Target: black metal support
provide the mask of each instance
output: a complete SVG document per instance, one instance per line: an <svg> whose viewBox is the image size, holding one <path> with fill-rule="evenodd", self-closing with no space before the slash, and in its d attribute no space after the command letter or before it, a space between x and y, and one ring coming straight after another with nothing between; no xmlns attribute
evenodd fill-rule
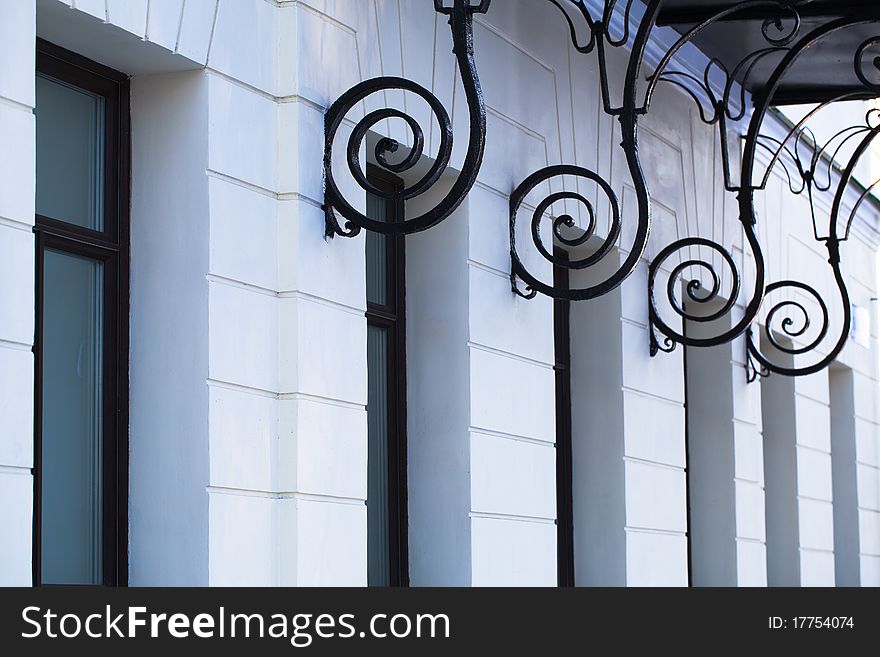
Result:
<svg viewBox="0 0 880 657"><path fill-rule="evenodd" d="M389 235L413 233L429 229L449 217L469 193L479 172L484 152L486 133L486 112L474 57L473 40L473 13L486 13L492 0L483 0L477 5L472 5L466 0L455 0L450 7L445 7L441 0L434 0L435 10L448 16L453 38L453 47L466 97L470 119L468 149L458 178L440 202L420 216L397 223L388 223L372 220L346 200L337 185L333 173L333 145L338 131L346 115L363 100L376 93L397 89L415 94L427 102L440 126L440 142L437 155L428 171L415 183L401 190L387 191L379 189L367 181L360 160L359 152L369 130L381 120L396 118L404 121L412 132L413 142L410 151L401 161L392 163L387 156L400 150L399 142L389 138L380 139L375 148L375 159L380 167L399 175L413 168L423 156L424 131L413 117L400 110L387 108L370 112L357 123L348 142L346 152L349 171L361 188L392 203L409 200L423 194L434 186L448 166L453 144L453 131L449 116L442 104L431 92L415 82L403 78L386 76L364 81L343 94L329 109L325 117L324 182L326 196L324 201L326 236L354 237L362 228ZM341 226L337 214L346 221Z"/></svg>
<svg viewBox="0 0 880 657"><path fill-rule="evenodd" d="M731 0L727 3L694 1L693 8L673 0L647 0L636 25L634 0L605 0L598 13L584 0L547 0L565 19L574 49L584 55L596 53L602 109L620 122L622 150L637 204L632 218L624 218L616 189L597 172L571 164L551 165L533 173L512 191L509 208L510 274L512 292L529 300L540 293L560 301L590 300L613 291L634 271L644 254L651 228L651 196L639 156L639 122L649 111L659 84L673 85L693 100L703 121L718 128L724 191L736 195L746 263L738 263L726 245L700 236L689 236L664 246L649 265L647 287L650 353L671 352L679 345L711 347L745 336L749 382L774 372L794 376L816 372L838 357L846 343L851 323L849 296L840 265L840 245L847 240L856 213L880 181L866 188L847 217L842 216L842 201L858 163L880 131L880 111L869 112L865 125L846 128L824 145L817 144L808 127L809 119L831 103L880 97L880 36L864 39L864 31L880 27L880 4L874 0L849 0L837 3L812 0ZM370 131L380 120L402 120L411 134L412 146L403 154L400 143L385 136L375 144L373 156L378 166L398 175L413 171L424 155L424 131L417 121L404 111L387 107L370 112L354 126L345 151L350 176L363 190L400 205L433 189L449 165L453 141L451 119L439 99L419 84L399 77L381 77L359 83L340 97L326 112L324 160L326 236L355 236L363 229L394 236L424 231L449 217L471 190L480 171L486 140L486 111L474 57L473 14L488 12L490 1L434 0L434 10L448 16L457 64L469 111L469 141L460 173L442 199L424 214L395 223L373 221L344 198L333 176L333 144L347 114L373 94L395 89L417 96L427 103L439 127L438 152L424 174L407 188L386 191L371 185L362 171L361 150ZM843 318L839 334L830 326L829 301L808 284L790 279L768 284L764 255L757 231L756 194L765 190L774 170L784 176L792 193L809 199L815 238L825 244ZM673 63L685 47L711 45L717 30L751 30L739 41L753 48L750 52L720 49L700 74L673 69ZM853 51L851 66L820 88L792 73L817 51L820 61L830 40ZM780 141L761 134L772 108L793 99L822 97L822 103ZM646 77L642 73L647 52L656 46L656 27L674 24L679 34ZM607 60L608 49L629 47L628 62L620 90L614 90ZM828 231L819 231L815 196L830 191L839 174ZM526 265L523 248L532 249L552 267L554 275L542 278ZM858 142L846 168L838 173L833 162L845 146ZM729 127L749 119L741 145L730 146ZM530 208L530 240L518 235L517 220L524 208ZM794 366L777 362L762 347L800 361ZM577 205L586 225L580 225L569 208L559 211L562 203ZM567 275L579 271L592 271L589 285ZM686 322L702 323L704 331L687 333ZM758 171L759 152L771 160L765 171ZM591 187L601 201L597 203L581 186ZM740 269L750 269L753 280L745 281ZM802 357L813 352L818 356L806 363ZM733 152L742 154L734 165Z"/></svg>

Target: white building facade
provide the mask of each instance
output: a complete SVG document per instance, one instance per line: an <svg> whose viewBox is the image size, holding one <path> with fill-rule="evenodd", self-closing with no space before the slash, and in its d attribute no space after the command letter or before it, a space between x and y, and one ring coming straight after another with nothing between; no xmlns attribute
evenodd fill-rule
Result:
<svg viewBox="0 0 880 657"><path fill-rule="evenodd" d="M668 244L688 236L712 239L731 253L743 276L732 314L742 316L756 275L733 193L725 192L718 128L704 124L692 97L672 85L660 85L640 128L640 155L651 193L653 223L648 245L631 276L600 298L563 304L541 294L527 300L510 290L509 196L529 174L555 164L578 165L608 180L621 205L622 239L598 269L572 272L569 286L590 285L626 260L639 202L622 152L620 121L603 111L596 56L579 53L558 10L545 0L493 0L489 12L473 14L474 53L486 106L486 149L475 184L451 216L428 230L396 239L395 292L406 299L393 318L370 300L368 235L324 237L324 116L331 104L356 83L378 76L400 76L426 87L447 108L456 137L448 169L437 185L402 208L407 218L435 205L461 172L468 143L469 113L446 16L425 0L0 0L0 583L23 586L51 581L51 535L63 543L71 530L52 526L51 418L50 335L78 311L49 308L53 239L75 239L43 217L41 194L59 193L38 159L64 146L41 146L39 126L54 116L41 108L40 79L63 79L50 62L117 84L119 122L130 112L130 148L101 141L102 158L117 157L119 193L104 196L103 215L118 202L118 242L96 238L105 277L114 276L128 309L112 319L118 338L93 367L97 376L118 359L119 393L94 412L98 418L117 402L113 477L116 506L108 513L106 463L96 513L104 519L93 528L92 582L138 585L364 586L371 582L425 586L774 586L880 586L880 352L876 310L880 204L861 195L870 180L850 180L842 204L857 211L841 253L854 323L832 365L808 376L749 376L745 332L719 346L650 353L648 267ZM815 238L812 207L777 166L756 198L757 231L767 263L766 281L806 281L827 303L830 328L817 353L830 353L844 314L825 249ZM372 327L393 321L402 356L384 380L397 386L395 441L400 472L371 474ZM341 132L384 103L412 112L426 132L422 172L439 148L441 128L412 94L388 90L352 111ZM552 281L554 267L526 244L535 195L526 200L521 219L523 260L536 276ZM373 143L383 136L412 145L405 123L393 118L376 124L360 155L374 167ZM346 172L342 132L333 152L342 192L362 210L371 202ZM604 239L609 211L590 184L563 179L559 185L590 197ZM374 523L368 510L375 481L398 506ZM607 52L611 82L618 90L629 54L624 46ZM709 58L691 45L675 61L700 72ZM785 136L791 124L776 115L764 125L770 135ZM814 201L821 226L832 209L833 192ZM748 115L727 127L732 145L748 123ZM691 337L729 319L708 326L686 321ZM767 309L752 324L760 342ZM582 228L589 214L566 205ZM83 342L74 369L83 381ZM667 27L657 38L668 45L675 35Z"/></svg>

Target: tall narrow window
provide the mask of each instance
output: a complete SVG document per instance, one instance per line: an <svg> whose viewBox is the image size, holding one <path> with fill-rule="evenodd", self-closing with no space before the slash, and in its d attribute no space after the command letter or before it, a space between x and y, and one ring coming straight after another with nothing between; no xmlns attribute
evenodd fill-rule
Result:
<svg viewBox="0 0 880 657"><path fill-rule="evenodd" d="M368 392L368 487L367 502L368 524L368 585L373 586L408 586L406 499L406 390L405 367L405 276L404 241L402 237L386 237L367 230L366 249ZM367 215L378 221L400 221L401 205L374 195L367 195ZM370 167L368 173L371 183L380 189L392 190L399 188L400 182Z"/></svg>
<svg viewBox="0 0 880 657"><path fill-rule="evenodd" d="M558 584L561 588L574 586L573 505L572 494L572 426L571 395L570 305L570 301L556 300L554 304L554 335L556 404L557 510L557 548ZM569 285L568 269L554 266L554 285L559 289L567 289ZM558 248L554 252L557 258L567 258L566 252Z"/></svg>
<svg viewBox="0 0 880 657"><path fill-rule="evenodd" d="M34 584L126 584L127 470L128 250L127 77L45 42L38 42L36 88L36 255L37 279L35 386Z"/></svg>

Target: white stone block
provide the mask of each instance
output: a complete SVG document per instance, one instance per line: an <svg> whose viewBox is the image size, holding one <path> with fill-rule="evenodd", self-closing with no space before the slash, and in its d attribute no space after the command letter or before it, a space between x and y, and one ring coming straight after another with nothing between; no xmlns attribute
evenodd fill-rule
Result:
<svg viewBox="0 0 880 657"><path fill-rule="evenodd" d="M4 530L0 533L0 586L14 586L27 587L32 585L32 537L33 477L25 471L20 472L0 472L0 499L4 500L0 508L0 521Z"/></svg>
<svg viewBox="0 0 880 657"><path fill-rule="evenodd" d="M324 239L324 212L311 203L296 199L279 200L279 240L277 245L279 274L279 290L284 293L298 292L334 302L362 312L366 310L365 271L365 237Z"/></svg>
<svg viewBox="0 0 880 657"><path fill-rule="evenodd" d="M296 392L366 406L367 392L366 349L367 320L358 312L305 297L290 297L281 299L281 378L280 391L284 393Z"/></svg>
<svg viewBox="0 0 880 657"><path fill-rule="evenodd" d="M107 22L117 26L142 38L144 37L147 23L148 4L148 0L107 0Z"/></svg>
<svg viewBox="0 0 880 657"><path fill-rule="evenodd" d="M215 17L215 12L222 10L218 6L219 0L186 0L183 7L183 12L176 51L188 58L201 64L206 64ZM223 11L232 10L239 3L226 1L221 3Z"/></svg>
<svg viewBox="0 0 880 657"><path fill-rule="evenodd" d="M472 511L499 514L524 516L552 520L556 518L556 451L552 445L532 443L471 431L471 474L470 478Z"/></svg>
<svg viewBox="0 0 880 657"><path fill-rule="evenodd" d="M880 512L864 509L859 509L859 523L860 551L864 554L876 556L880 556Z"/></svg>
<svg viewBox="0 0 880 657"><path fill-rule="evenodd" d="M555 378L552 368L541 366L504 355L485 351L478 348L470 348L471 422L473 428L500 432L555 443ZM515 387L509 384L513 381L519 382Z"/></svg>
<svg viewBox="0 0 880 657"><path fill-rule="evenodd" d="M294 501L286 500L282 508L279 531L281 538L281 584L294 584L298 586L365 586L367 581L366 545L367 537L367 513L365 504L338 503L300 499Z"/></svg>
<svg viewBox="0 0 880 657"><path fill-rule="evenodd" d="M877 424L859 417L856 417L855 421L856 425L856 440L857 460L862 463L875 466L880 468L880 428Z"/></svg>
<svg viewBox="0 0 880 657"><path fill-rule="evenodd" d="M263 0L236 0L232 2L221 2L216 16L208 63L209 67L267 93L277 95L278 40L277 21L278 7Z"/></svg>
<svg viewBox="0 0 880 657"><path fill-rule="evenodd" d="M5 156L0 159L0 217L22 223L26 226L32 226L34 222L35 202L35 122L33 114L24 108L0 104L0 143L4 144L3 151Z"/></svg>
<svg viewBox="0 0 880 657"><path fill-rule="evenodd" d="M755 425L734 421L735 475L737 479L759 483L763 483L764 479L763 464L763 450L761 434Z"/></svg>
<svg viewBox="0 0 880 657"><path fill-rule="evenodd" d="M635 587L688 586L687 561L687 544L685 535L647 532L628 529L626 535L626 585Z"/></svg>
<svg viewBox="0 0 880 657"><path fill-rule="evenodd" d="M296 92L321 106L327 107L343 93L360 81L359 68L350 63L358 61L358 54L355 33L341 24L303 7L297 7L296 32L298 58L296 80ZM313 62L321 62L322 66L315 66Z"/></svg>
<svg viewBox="0 0 880 657"><path fill-rule="evenodd" d="M766 559L766 548L763 543L746 540L737 540L737 585L744 587L767 587Z"/></svg>
<svg viewBox="0 0 880 657"><path fill-rule="evenodd" d="M830 552L817 551L801 549L800 553L801 569L801 576L800 585L804 587L833 587L835 584L835 578L834 555Z"/></svg>
<svg viewBox="0 0 880 657"><path fill-rule="evenodd" d="M212 170L273 192L277 191L276 164L279 145L277 131L278 116L276 102L253 91L236 85L216 75L209 75L209 133L208 168Z"/></svg>
<svg viewBox="0 0 880 657"><path fill-rule="evenodd" d="M811 549L832 551L834 547L833 514L832 504L828 502L799 498L799 544L802 550Z"/></svg>
<svg viewBox="0 0 880 657"><path fill-rule="evenodd" d="M279 437L278 400L269 396L211 385L209 396L209 434L210 486L261 491L275 491L274 473L277 467Z"/></svg>
<svg viewBox="0 0 880 657"><path fill-rule="evenodd" d="M149 11L147 20L146 37L153 43L172 51L176 49L178 34L180 30L184 0L150 0Z"/></svg>
<svg viewBox="0 0 880 657"><path fill-rule="evenodd" d="M625 387L661 396L672 401L684 403L684 398L681 353L680 349L671 354L662 354L652 359L649 354L649 337L646 329L624 322L622 324L623 382Z"/></svg>
<svg viewBox="0 0 880 657"><path fill-rule="evenodd" d="M796 395L797 412L795 416L796 432L798 444L813 448L822 451L830 453L830 410L827 405L802 395Z"/></svg>
<svg viewBox="0 0 880 657"><path fill-rule="evenodd" d="M857 464L858 505L862 508L878 511L880 511L880 470L872 466L861 464Z"/></svg>
<svg viewBox="0 0 880 657"><path fill-rule="evenodd" d="M277 292L278 281L278 260L276 256L278 248L277 211L279 202L268 195L216 178L210 178L209 183L210 213L210 273Z"/></svg>
<svg viewBox="0 0 880 657"><path fill-rule="evenodd" d="M34 361L32 353L28 350L0 347L0 438L0 465L24 467L32 467L34 450L33 438L34 432Z"/></svg>
<svg viewBox="0 0 880 657"><path fill-rule="evenodd" d="M278 297L220 282L211 282L209 286L209 377L219 381L251 387L270 392L278 392L278 356L279 352Z"/></svg>
<svg viewBox="0 0 880 657"><path fill-rule="evenodd" d="M686 492L685 473L680 469L627 460L625 468L626 506L626 523L628 527L646 529L663 530L673 532L683 532L687 531L686 510Z"/></svg>
<svg viewBox="0 0 880 657"><path fill-rule="evenodd" d="M625 388L622 392L624 399L624 432L625 456L683 468L685 464L685 449L684 445L685 417L683 406L676 402L671 402L642 394Z"/></svg>
<svg viewBox="0 0 880 657"><path fill-rule="evenodd" d="M471 519L472 527L471 541L472 549L472 586L553 586L557 585L556 540L557 533L555 524L490 518L475 517Z"/></svg>
<svg viewBox="0 0 880 657"><path fill-rule="evenodd" d="M797 445L798 492L799 495L815 499L829 501L833 500L832 483L832 468L831 455Z"/></svg>
<svg viewBox="0 0 880 657"><path fill-rule="evenodd" d="M280 554L275 525L277 516L279 501L267 496L252 495L213 491L209 493L208 586L277 586ZM284 555L290 559L295 558L295 553Z"/></svg>
<svg viewBox="0 0 880 657"><path fill-rule="evenodd" d="M0 299L4 300L0 308L0 339L31 346L34 338L34 303L35 249L33 233L0 224Z"/></svg>
<svg viewBox="0 0 880 657"><path fill-rule="evenodd" d="M0 12L2 19L0 23L0 96L30 107L34 106L34 70L35 56L34 41L36 25L35 2L16 2L4 2Z"/></svg>
<svg viewBox="0 0 880 657"><path fill-rule="evenodd" d="M757 484L751 482L735 481L735 490L736 537L750 539L761 542L765 541L765 517L764 494L763 488Z"/></svg>
<svg viewBox="0 0 880 657"><path fill-rule="evenodd" d="M367 495L367 417L365 409L305 398L285 399L280 402L280 414L281 420L277 463L278 490L365 500Z"/></svg>
<svg viewBox="0 0 880 657"><path fill-rule="evenodd" d="M106 0L74 0L74 6L76 10L86 13L103 21L106 21L106 7L107 5Z"/></svg>
<svg viewBox="0 0 880 657"><path fill-rule="evenodd" d="M511 291L509 277L471 265L469 276L470 340L474 343L540 362L552 366L554 361L553 322L553 301L548 297L540 295L528 303L522 303Z"/></svg>

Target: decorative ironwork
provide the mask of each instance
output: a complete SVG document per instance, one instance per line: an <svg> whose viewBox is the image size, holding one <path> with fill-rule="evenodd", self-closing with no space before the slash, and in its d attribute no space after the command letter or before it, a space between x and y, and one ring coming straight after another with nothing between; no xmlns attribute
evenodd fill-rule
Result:
<svg viewBox="0 0 880 657"><path fill-rule="evenodd" d="M724 6L705 2L704 11L662 12L666 0L647 0L637 20L634 0L548 0L566 21L574 50L584 55L596 53L602 109L620 122L622 148L636 201L637 215L625 221L614 186L597 172L571 164L550 165L529 175L512 193L508 210L512 291L528 300L540 293L561 300L588 300L604 295L620 285L634 270L645 252L651 228L651 197L640 160L638 133L640 119L649 113L659 84L672 84L695 101L701 120L719 130L724 190L735 195L750 274L747 282L737 261L723 243L693 235L666 245L650 263L647 282L650 353L671 352L679 345L711 347L745 336L748 381L776 373L796 376L817 371L837 357L845 345L851 324L849 297L840 266L840 245L847 240L854 217L880 181L867 188L844 218L841 204L858 162L880 130L880 110L869 113L864 126L847 127L824 144L818 144L808 125L817 112L832 103L880 96L880 35L863 41L853 52L853 70L861 88L844 92L813 110L780 141L761 134L766 118L783 93L782 84L799 58L835 33L880 22L880 9L848 14L808 0L745 0ZM388 192L372 186L362 171L361 150L372 128L381 120L403 121L412 137L409 150L393 159L402 146L389 136L378 139L372 156L380 167L397 174L412 172L425 153L424 130L410 114L390 107L369 112L354 126L345 151L349 173L362 189L393 202L409 201L433 188L449 165L453 141L452 125L445 107L429 90L400 77L382 77L356 84L330 107L325 120L325 218L327 235L353 236L366 229L385 234L408 234L428 229L447 218L471 191L481 167L486 137L486 113L474 56L472 15L488 11L491 0L452 0L451 7L434 0L435 10L449 16L455 55L469 110L470 128L467 151L458 177L439 203L422 215L396 223L373 221L344 198L333 176L333 145L345 116L371 95L393 89L415 95L428 105L440 129L436 156L422 177L404 189ZM755 194L766 189L773 170L785 177L791 192L808 197L815 239L825 244L842 311L842 326L832 328L827 298L805 282L785 280L768 284L763 250L758 236ZM711 58L701 74L672 68L677 56L717 24L746 20L760 27L760 45L736 62ZM521 249L532 249L556 270L601 272L584 285L577 276L563 288L542 279L526 266ZM658 24L673 19L687 26L663 52L653 70L643 79L641 72ZM847 166L840 173L827 231L821 230L814 197L834 188L836 158L854 142L858 142ZM630 48L618 103L614 98L607 59L608 48ZM731 165L730 127L748 119L737 167ZM517 229L523 208L532 207L527 240ZM614 250L624 235L626 257L618 261ZM771 160L764 173L757 170L759 152ZM702 331L684 332L687 322L700 323ZM807 364L793 360L814 352L819 355ZM595 187L596 198L581 191L583 184ZM758 85L754 78L768 74L770 78ZM753 90L751 113L747 88Z"/></svg>
<svg viewBox="0 0 880 657"><path fill-rule="evenodd" d="M843 195L850 182L857 162L877 133L876 112L870 112L865 126L846 127L824 145L815 145L806 123L827 104L866 97L864 91L851 92L833 99L811 111L780 143L762 136L760 132L782 80L802 54L835 32L878 20L862 17L831 20L801 38L798 8L806 3L745 2L720 12L681 36L686 41L709 24L759 6L777 5L779 17L763 20L762 34L769 45L745 57L730 74L718 60L710 60L702 79L685 73L664 72L662 65L650 80L650 86L662 80L680 86L697 103L702 121L720 126L725 189L738 194L740 220L756 266L755 287L740 319L718 324L727 328L714 335L695 338L675 329L660 316L655 299L656 279L663 263L679 250L683 255L695 246L712 251L729 268L731 282L726 296L721 294L721 279L710 260L686 256L670 273L666 288L666 299L682 321L713 322L733 311L741 286L735 261L722 245L699 238L683 239L665 248L650 266L648 286L651 355L672 351L676 345L711 346L726 343L745 333L747 349L747 378L750 382L774 372L791 376L807 375L825 367L839 355L846 343L850 328L849 296L840 269L840 242L845 240L856 212L864 199L860 198L847 219L845 237L839 239L837 229ZM787 297L768 308L762 329L768 349L791 358L819 350L829 332L829 313L824 299L814 288L800 281L782 281L765 286L764 259L756 232L755 192L765 189L775 166L780 165L794 194L806 193L809 198L815 237L826 244L841 303L843 319L838 341L820 360L808 365L785 365L762 353L752 327L768 296L778 296L781 290L812 299L811 308L819 314L818 324L804 303ZM745 116L746 100L743 91L732 104L733 81L745 83L758 62L774 54L782 55L768 82L755 99L755 108L745 137L739 184L731 182L726 120L738 121ZM838 186L827 235L821 236L817 223L814 194L831 189L833 161L847 143L863 137ZM880 41L880 37L868 40L855 52L854 65L856 75L867 91L877 91L880 87L866 72L866 56ZM676 285L682 282L692 309L710 308L710 301L721 307L708 312L689 311L676 299ZM757 176L756 157L760 149L771 151L771 162L763 176ZM724 79L722 95L716 95L709 80L714 70L720 72ZM804 159L800 149L807 141L811 144L809 161ZM697 269L702 276L684 281L684 275ZM880 59L873 58L870 63L877 69ZM704 290L703 276L712 283ZM797 173L793 175L788 165L792 163ZM812 337L802 344L809 330Z"/></svg>
<svg viewBox="0 0 880 657"><path fill-rule="evenodd" d="M441 0L435 0L435 11L449 16L455 54L469 110L470 127L468 147L459 176L440 202L419 216L396 223L375 221L356 209L342 194L333 176L333 144L345 116L356 106L371 95L390 90L400 90L413 93L427 102L440 127L440 141L436 158L428 171L416 182L399 190L386 191L371 184L365 177L358 154L368 132L380 121L394 118L403 120L411 131L413 140L411 150L400 162L392 163L387 156L399 150L401 144L390 138L381 138L376 145L374 155L379 166L398 175L411 170L423 156L424 132L416 120L405 112L392 108L384 108L369 113L357 123L349 139L346 151L348 168L355 181L366 191L390 202L407 201L423 194L435 185L448 166L453 144L453 131L449 116L442 104L429 90L411 80L389 76L367 80L354 86L333 103L325 115L324 190L325 231L328 238L337 235L353 238L363 228L385 234L409 234L429 229L450 216L466 197L474 183L481 167L486 137L486 111L474 57L473 38L473 14L488 11L491 0L483 0L477 5L472 5L466 0L455 0L450 7L444 7ZM340 226L338 215L346 221Z"/></svg>

